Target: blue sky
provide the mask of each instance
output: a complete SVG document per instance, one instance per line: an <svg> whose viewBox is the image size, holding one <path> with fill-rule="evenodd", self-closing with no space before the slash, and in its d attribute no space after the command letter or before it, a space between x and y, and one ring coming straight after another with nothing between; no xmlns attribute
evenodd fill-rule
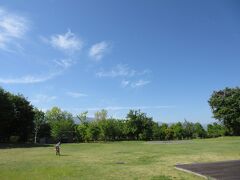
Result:
<svg viewBox="0 0 240 180"><path fill-rule="evenodd" d="M94 112L103 108L108 110L110 116L122 118L126 116L129 109L141 109L156 121L167 122L183 121L185 117L188 121L207 123L213 121L211 111L207 102L213 91L227 87L235 87L240 85L240 4L238 0L184 1L173 0L169 1L147 0L116 1L104 0L69 1L65 0L33 1L16 1L11 0L0 3L0 86L9 91L23 94L37 107L44 110L57 106L74 114L87 110L92 117Z"/></svg>

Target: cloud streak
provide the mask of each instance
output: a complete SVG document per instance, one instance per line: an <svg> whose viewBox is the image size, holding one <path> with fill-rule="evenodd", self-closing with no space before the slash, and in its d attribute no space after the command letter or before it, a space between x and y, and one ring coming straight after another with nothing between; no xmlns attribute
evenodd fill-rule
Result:
<svg viewBox="0 0 240 180"><path fill-rule="evenodd" d="M89 96L87 94L75 92L67 92L66 94L69 96L73 98L77 98Z"/></svg>
<svg viewBox="0 0 240 180"><path fill-rule="evenodd" d="M131 83L131 87L134 88L136 88L144 86L150 83L150 81L142 80L138 80L138 81Z"/></svg>
<svg viewBox="0 0 240 180"><path fill-rule="evenodd" d="M59 60L55 60L53 61L55 65L55 66L53 65L50 70L51 71L46 74L36 75L26 75L21 77L15 78L1 78L0 76L0 83L7 84L31 84L44 82L52 79L62 74L67 69L72 66L75 62L74 60L70 59L61 59Z"/></svg>
<svg viewBox="0 0 240 180"><path fill-rule="evenodd" d="M0 78L0 83L7 84L31 84L44 82L49 80L61 74L62 73L60 70L59 72L51 73L47 75L37 76L30 75L24 76L17 78Z"/></svg>
<svg viewBox="0 0 240 180"><path fill-rule="evenodd" d="M123 87L127 87L129 85L130 81L126 80L122 80L121 85Z"/></svg>
<svg viewBox="0 0 240 180"><path fill-rule="evenodd" d="M19 39L22 39L25 35L29 28L29 24L26 18L17 14L12 13L0 7L0 49L8 51L10 51L12 50L9 50L9 46L19 47L20 45L17 43Z"/></svg>
<svg viewBox="0 0 240 180"><path fill-rule="evenodd" d="M70 59L61 59L59 60L54 60L55 64L61 68L66 69L72 66L75 62L74 60Z"/></svg>
<svg viewBox="0 0 240 180"><path fill-rule="evenodd" d="M102 69L96 73L96 76L101 78L104 77L108 77L112 78L119 77L129 77L140 76L145 75L151 72L149 69L146 69L142 71L138 71L134 69L132 69L126 64L117 64L116 66L109 70L106 70Z"/></svg>
<svg viewBox="0 0 240 180"><path fill-rule="evenodd" d="M89 51L89 56L97 61L101 60L107 51L109 50L110 46L107 42L103 41L99 43L97 43L93 45L92 46Z"/></svg>
<svg viewBox="0 0 240 180"><path fill-rule="evenodd" d="M50 96L43 94L39 94L35 96L31 101L33 103L38 103L36 104L43 103L48 103L53 101L57 99L57 97L55 96Z"/></svg>
<svg viewBox="0 0 240 180"><path fill-rule="evenodd" d="M129 65L118 64L118 65L110 70L103 70L103 69L96 73L96 76L101 78L104 77L108 77L112 78L117 77L131 77L135 75L137 71L133 69L131 69L127 66Z"/></svg>
<svg viewBox="0 0 240 180"><path fill-rule="evenodd" d="M118 64L118 65L109 70L106 70L102 69L96 73L96 76L100 78L115 78L120 77L124 78L121 82L121 86L125 88L125 87L129 87L134 88L142 87L150 83L150 81L141 79L137 81L134 82L133 79L134 78L145 75L150 73L152 72L148 69L146 69L142 71L138 71L134 69L129 68L128 65L124 64Z"/></svg>

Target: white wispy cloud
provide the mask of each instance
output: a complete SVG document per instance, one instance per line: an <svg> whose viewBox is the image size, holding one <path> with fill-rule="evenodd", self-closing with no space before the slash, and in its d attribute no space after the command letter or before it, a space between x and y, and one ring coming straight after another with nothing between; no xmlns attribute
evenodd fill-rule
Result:
<svg viewBox="0 0 240 180"><path fill-rule="evenodd" d="M121 86L124 87L131 87L133 88L142 87L150 83L150 81L140 79L140 80L134 82L133 79L140 76L140 77L145 75L151 73L151 70L147 69L140 71L138 71L134 69L129 68L129 66L125 64L118 64L118 65L114 67L109 70L106 70L102 69L96 73L96 76L100 78L107 77L113 78L118 77L126 78L121 81Z"/></svg>
<svg viewBox="0 0 240 180"><path fill-rule="evenodd" d="M125 88L125 87L129 87L134 88L142 87L150 83L150 81L142 80L140 80L133 82L129 80L122 80L121 85L121 86Z"/></svg>
<svg viewBox="0 0 240 180"><path fill-rule="evenodd" d="M141 87L146 85L150 83L150 81L142 80L138 80L138 81L131 83L131 87L134 88Z"/></svg>
<svg viewBox="0 0 240 180"><path fill-rule="evenodd" d="M133 69L131 69L127 66L129 65L122 64L118 64L115 68L114 66L111 70L103 70L103 69L96 73L97 76L100 77L110 77L112 78L121 76L124 77L130 77L135 75L137 71Z"/></svg>
<svg viewBox="0 0 240 180"><path fill-rule="evenodd" d="M58 72L50 73L46 75L35 76L33 75L29 75L16 78L0 78L0 83L7 84L30 84L44 82L53 78L61 74L62 72L60 71Z"/></svg>
<svg viewBox="0 0 240 180"><path fill-rule="evenodd" d="M34 98L30 100L32 103L37 103L35 104L44 103L48 103L53 101L57 99L57 97L55 96L51 96L43 94L37 94Z"/></svg>
<svg viewBox="0 0 240 180"><path fill-rule="evenodd" d="M130 81L126 80L122 80L121 85L123 87L125 87L129 85Z"/></svg>
<svg viewBox="0 0 240 180"><path fill-rule="evenodd" d="M102 69L96 73L96 76L99 77L112 77L110 78L119 77L127 77L140 76L145 75L151 72L149 69L146 69L142 71L138 71L129 67L127 64L117 64L117 65L109 70L106 70Z"/></svg>
<svg viewBox="0 0 240 180"><path fill-rule="evenodd" d="M139 74L137 75L143 75L148 74L152 72L150 69L146 69L137 73Z"/></svg>
<svg viewBox="0 0 240 180"><path fill-rule="evenodd" d="M7 11L7 10L0 7L0 49L10 51L9 46L19 47L18 40L23 38L28 30L29 28L29 24L28 19L18 14Z"/></svg>
<svg viewBox="0 0 240 180"><path fill-rule="evenodd" d="M71 97L76 98L84 97L89 96L87 94L75 92L67 92L66 94Z"/></svg>
<svg viewBox="0 0 240 180"><path fill-rule="evenodd" d="M89 51L89 56L94 59L98 61L102 59L105 54L109 49L110 47L109 43L105 42L107 41L103 41L99 43L97 43L93 45L92 46Z"/></svg>
<svg viewBox="0 0 240 180"><path fill-rule="evenodd" d="M61 59L57 60L55 60L53 61L57 64L56 65L64 69L71 67L75 62L74 60L70 59Z"/></svg>
<svg viewBox="0 0 240 180"><path fill-rule="evenodd" d="M50 39L44 38L42 38L43 41L48 42L55 48L60 50L66 53L70 53L70 54L76 51L77 51L81 50L83 46L83 42L78 36L71 32L71 30L69 30L64 34L56 34L51 36Z"/></svg>
<svg viewBox="0 0 240 180"><path fill-rule="evenodd" d="M0 83L7 84L31 84L44 82L54 78L64 73L65 70L70 67L75 63L75 61L71 59L62 59L58 60L54 60L55 66L53 66L51 67L49 72L44 74L34 75L27 75L20 77L0 77Z"/></svg>

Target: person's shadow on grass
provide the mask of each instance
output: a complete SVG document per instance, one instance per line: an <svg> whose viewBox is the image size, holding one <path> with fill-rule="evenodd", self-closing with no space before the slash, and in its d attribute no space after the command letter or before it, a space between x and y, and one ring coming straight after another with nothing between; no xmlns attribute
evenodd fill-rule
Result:
<svg viewBox="0 0 240 180"><path fill-rule="evenodd" d="M63 154L58 155L61 156L69 156L71 155Z"/></svg>

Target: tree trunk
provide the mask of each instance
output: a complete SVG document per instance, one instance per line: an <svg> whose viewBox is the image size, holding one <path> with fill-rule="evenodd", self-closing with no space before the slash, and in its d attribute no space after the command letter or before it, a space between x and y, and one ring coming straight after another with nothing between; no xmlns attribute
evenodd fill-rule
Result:
<svg viewBox="0 0 240 180"><path fill-rule="evenodd" d="M37 141L37 137L38 131L36 129L35 133L34 142L36 145Z"/></svg>

